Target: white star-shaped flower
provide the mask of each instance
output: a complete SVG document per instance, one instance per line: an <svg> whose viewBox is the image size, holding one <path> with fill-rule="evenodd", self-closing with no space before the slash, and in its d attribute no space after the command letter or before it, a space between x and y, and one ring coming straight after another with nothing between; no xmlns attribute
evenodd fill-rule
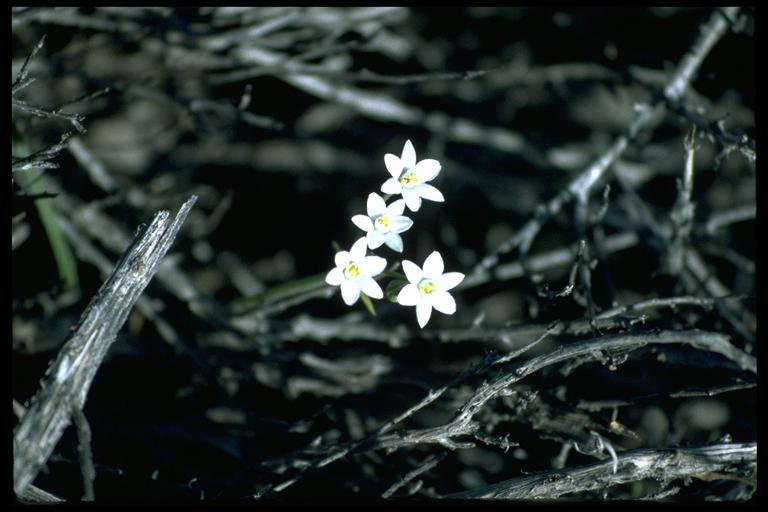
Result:
<svg viewBox="0 0 768 512"><path fill-rule="evenodd" d="M365 256L366 250L366 237L357 240L349 251L341 251L335 254L336 268L329 271L325 279L326 283L333 286L340 286L342 298L347 305L353 305L359 298L361 291L371 298L379 299L383 298L383 292L379 285L373 278L384 270L387 264L386 259L376 256Z"/></svg>
<svg viewBox="0 0 768 512"><path fill-rule="evenodd" d="M458 272L443 273L444 267L443 260L439 252L434 251L427 257L422 268L410 261L402 260L402 267L409 282L399 293L397 299L398 303L405 306L416 306L416 312L419 325L423 328L429 320L433 308L444 314L453 314L456 309L455 301L448 291L456 286L464 279L465 275Z"/></svg>
<svg viewBox="0 0 768 512"><path fill-rule="evenodd" d="M383 198L375 193L370 193L367 202L367 215L356 215L351 219L354 224L367 233L366 237L368 246L372 250L376 249L385 243L389 247L398 252L403 252L403 240L399 234L410 228L414 222L409 218L402 215L405 205L403 200L397 200L387 206Z"/></svg>
<svg viewBox="0 0 768 512"><path fill-rule="evenodd" d="M416 162L416 154L411 141L407 139L400 158L392 154L386 154L384 158L387 169L391 176L381 187L381 191L388 194L402 194L403 199L410 210L418 211L421 205L422 198L443 203L444 198L441 192L433 186L426 183L436 178L442 168L438 160L426 159Z"/></svg>

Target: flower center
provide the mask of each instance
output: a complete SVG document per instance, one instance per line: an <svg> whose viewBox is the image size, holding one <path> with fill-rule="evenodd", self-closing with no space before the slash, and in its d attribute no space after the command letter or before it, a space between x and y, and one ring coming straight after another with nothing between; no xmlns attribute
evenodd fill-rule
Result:
<svg viewBox="0 0 768 512"><path fill-rule="evenodd" d="M385 215L382 215L376 218L374 222L377 229L382 232L388 232L390 229L391 220L389 216Z"/></svg>
<svg viewBox="0 0 768 512"><path fill-rule="evenodd" d="M418 184L419 182L415 172L407 167L400 176L399 181L402 186L413 186Z"/></svg>
<svg viewBox="0 0 768 512"><path fill-rule="evenodd" d="M344 273L346 277L352 279L356 279L360 277L361 273L358 265L354 262L350 262L344 269Z"/></svg>
<svg viewBox="0 0 768 512"><path fill-rule="evenodd" d="M418 288L421 293L425 295L429 295L436 291L437 287L435 283L428 279L422 279L418 285Z"/></svg>

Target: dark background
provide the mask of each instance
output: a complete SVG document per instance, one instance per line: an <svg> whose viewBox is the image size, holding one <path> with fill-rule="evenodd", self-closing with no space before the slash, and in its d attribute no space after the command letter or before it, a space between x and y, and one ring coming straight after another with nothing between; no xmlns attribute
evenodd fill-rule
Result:
<svg viewBox="0 0 768 512"><path fill-rule="evenodd" d="M333 265L333 240L346 249L361 234L348 218L365 210L365 198L388 178L382 157L412 139L418 158L440 159L443 169L435 184L447 198L444 204L425 202L405 236L405 259L421 262L434 249L442 252L447 269L468 273L625 132L637 104L646 103L670 75L712 13L710 8L607 9L495 8L397 9L354 19L362 11L343 8L179 9L38 8L16 8L12 15L12 77L44 33L45 46L28 64L35 81L18 96L30 105L84 116L85 134L77 137L114 181L114 189L100 188L69 149L54 157L59 168L44 170L44 185L58 214L67 218L113 263L121 253L84 213L91 207L130 235L160 209L175 211L192 193L200 196L171 252L200 295L220 305L295 279L327 272ZM155 279L145 292L184 347L170 347L151 320L134 311L96 376L84 410L93 431L96 497L103 500L242 499L287 479L296 469L279 472L267 461L296 459L319 437L324 446L346 442L392 418L499 346L492 338L443 343L418 329L413 309L378 301L376 318L368 317L360 302L348 309L338 296L311 299L258 317L262 330L240 336L199 314ZM708 398L673 398L672 392L750 382L741 372L689 347L664 348L664 359L653 350L638 350L615 372L592 362L565 376L554 367L525 379L516 389L535 404L526 412L498 398L480 419L521 445L508 451L492 445L454 451L432 445L350 456L304 478L273 499L377 497L430 455L446 453L443 461L423 475L415 496L436 496L550 468L569 435L543 427L540 418L566 418L580 400L627 400L618 417L639 438L611 437L618 449L710 443L727 434L737 441L755 440L755 388L749 387ZM756 57L752 10L745 9L745 25L723 37L704 62L684 101L701 109L693 199L696 206L691 244L699 248L710 270L754 316L755 218L708 233L704 227L713 214L755 202L755 166L737 149L727 153L713 126L755 141ZM13 186L13 399L24 405L105 276L77 253L78 287L64 287L28 187L17 178ZM654 297L687 295L684 285L665 265L665 248L623 205L628 192L609 177L606 214L588 230L587 239L630 229L641 241L625 251L600 258L589 283L597 311ZM492 282L455 293L459 309L453 317L433 313L428 332L472 327L479 318L487 328L586 319L585 306L573 297L541 297L529 278ZM615 166L657 222L669 224L684 166L684 141L692 119L667 111L655 130L640 135ZM336 91L346 87L394 101L453 126L470 121L479 135L462 139L449 129L373 116L290 85L287 71L268 67L250 78L221 79L244 66L242 54L252 46L268 49L312 69ZM753 337L735 331L714 309L687 306L650 312L644 329L702 328L727 333L737 347L757 355ZM403 326L408 334L397 346L370 339L323 339L310 335L291 340L287 333L301 315L386 329ZM83 493L74 434L68 429L35 485L68 499L78 500ZM58 141L71 124L13 110L14 140L34 152ZM571 246L581 238L571 203L543 227L530 254ZM409 429L443 424L489 374L471 379L405 423ZM738 482L696 480L670 499L741 496ZM306 362L307 354L338 363L354 361L364 367L380 356L388 368L380 378L363 369L353 377L336 368L329 374ZM293 21L255 40L242 33L215 50L211 39L294 13ZM655 482L612 488L611 498L634 498L655 492ZM557 291L568 284L570 264L542 273L542 283ZM518 134L526 149L507 149L499 133ZM603 426L611 420L611 409L580 414ZM592 463L596 458L573 451L566 466ZM603 206L603 185L594 191L590 206L596 213ZM563 336L538 349L542 353L576 338ZM390 84L393 77L421 75L419 79ZM246 86L252 100L237 112ZM502 256L502 263L517 260L517 251Z"/></svg>

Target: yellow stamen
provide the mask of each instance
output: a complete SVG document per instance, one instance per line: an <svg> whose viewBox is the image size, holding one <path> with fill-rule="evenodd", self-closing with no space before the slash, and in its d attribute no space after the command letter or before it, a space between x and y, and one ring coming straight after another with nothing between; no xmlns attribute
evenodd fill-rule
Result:
<svg viewBox="0 0 768 512"><path fill-rule="evenodd" d="M380 229L380 230L387 231L390 229L390 225L391 221L389 216L385 215L382 215L375 220L376 227Z"/></svg>
<svg viewBox="0 0 768 512"><path fill-rule="evenodd" d="M429 295L433 293L437 288L434 282L430 280L423 280L419 283L418 287L422 294Z"/></svg>
<svg viewBox="0 0 768 512"><path fill-rule="evenodd" d="M348 264L344 270L345 275L349 278L355 279L359 278L361 274L359 268L357 264L353 262Z"/></svg>
<svg viewBox="0 0 768 512"><path fill-rule="evenodd" d="M399 179L399 181L402 186L406 186L416 184L418 184L418 179L416 175L415 171L410 170L406 170Z"/></svg>

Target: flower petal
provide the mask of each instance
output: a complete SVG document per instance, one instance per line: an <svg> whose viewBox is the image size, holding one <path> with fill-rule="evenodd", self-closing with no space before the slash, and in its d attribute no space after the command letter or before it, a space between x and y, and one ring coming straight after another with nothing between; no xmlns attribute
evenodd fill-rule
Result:
<svg viewBox="0 0 768 512"><path fill-rule="evenodd" d="M442 274L444 269L444 265L442 257L438 251L433 251L427 258L424 263L423 268L423 275L432 279L436 279Z"/></svg>
<svg viewBox="0 0 768 512"><path fill-rule="evenodd" d="M417 178L421 182L425 182L433 180L439 173L441 169L441 165L439 161L432 159L424 159L417 163L415 169Z"/></svg>
<svg viewBox="0 0 768 512"><path fill-rule="evenodd" d="M431 315L432 307L429 303L425 301L420 301L416 306L417 321L422 328L426 325L429 320Z"/></svg>
<svg viewBox="0 0 768 512"><path fill-rule="evenodd" d="M390 178L382 184L380 190L387 194L400 194L402 191L402 187L398 180L394 178Z"/></svg>
<svg viewBox="0 0 768 512"><path fill-rule="evenodd" d="M399 234L393 232L389 232L385 237L385 242L388 247L397 252L403 252L403 243L402 239Z"/></svg>
<svg viewBox="0 0 768 512"><path fill-rule="evenodd" d="M350 259L353 261L359 261L365 256L366 252L367 242L366 237L362 237L355 242L350 250Z"/></svg>
<svg viewBox="0 0 768 512"><path fill-rule="evenodd" d="M408 284L403 287L400 291L397 297L397 302L404 306L414 306L418 304L421 298L421 294L420 294L416 285L414 284Z"/></svg>
<svg viewBox="0 0 768 512"><path fill-rule="evenodd" d="M390 204L387 208L387 214L393 217L395 216L399 216L403 214L405 208L405 204L402 199L398 199Z"/></svg>
<svg viewBox="0 0 768 512"><path fill-rule="evenodd" d="M373 279L369 277L364 277L358 281L359 286L362 292L368 296L375 299L379 299L383 298L383 292L378 283Z"/></svg>
<svg viewBox="0 0 768 512"><path fill-rule="evenodd" d="M330 285L334 286L338 286L342 283L343 277L342 270L339 268L334 268L326 274L325 282Z"/></svg>
<svg viewBox="0 0 768 512"><path fill-rule="evenodd" d="M367 212L369 216L379 215L385 213L386 209L386 204L382 197L374 192L369 194L367 201Z"/></svg>
<svg viewBox="0 0 768 512"><path fill-rule="evenodd" d="M361 275L366 277L375 276L381 273L386 268L387 262L385 258L374 256L368 256L359 261L359 266Z"/></svg>
<svg viewBox="0 0 768 512"><path fill-rule="evenodd" d="M352 305L358 300L360 293L360 289L357 282L349 280L344 280L341 284L341 291L342 297L344 301L347 305Z"/></svg>
<svg viewBox="0 0 768 512"><path fill-rule="evenodd" d="M456 304L454 298L447 292L443 291L439 291L431 294L431 304L436 310L442 313L451 315L455 313L456 309Z"/></svg>
<svg viewBox="0 0 768 512"><path fill-rule="evenodd" d="M384 157L386 167L391 176L395 179L399 178L401 174L403 169L403 165L401 159L395 155L387 153Z"/></svg>
<svg viewBox="0 0 768 512"><path fill-rule="evenodd" d="M409 229L413 225L413 221L409 218L404 216L395 216L391 217L390 224L390 230L395 233L401 233Z"/></svg>
<svg viewBox="0 0 768 512"><path fill-rule="evenodd" d="M373 229L373 224L369 216L360 214L352 217L351 219L354 224L358 227L364 231L368 232Z"/></svg>
<svg viewBox="0 0 768 512"><path fill-rule="evenodd" d="M421 279L423 274L420 267L414 263L408 260L403 260L401 264L406 277L410 283L417 284Z"/></svg>
<svg viewBox="0 0 768 512"><path fill-rule="evenodd" d="M416 155L415 150L410 140L406 140L401 156L401 162L404 167L409 168L414 168L416 165Z"/></svg>
<svg viewBox="0 0 768 512"><path fill-rule="evenodd" d="M416 187L415 186L413 190L419 194L422 198L438 202L444 202L445 200L443 195L438 189L431 185L425 184L421 184Z"/></svg>
<svg viewBox="0 0 768 512"><path fill-rule="evenodd" d="M344 267L350 262L351 256L348 251L341 251L336 253L335 258L335 263L337 267Z"/></svg>
<svg viewBox="0 0 768 512"><path fill-rule="evenodd" d="M372 250L379 248L385 241L385 236L381 233L375 230L367 232L367 239L368 247Z"/></svg>
<svg viewBox="0 0 768 512"><path fill-rule="evenodd" d="M448 272L436 278L437 283L438 287L441 291L446 291L451 289L458 285L465 277L464 273L456 272Z"/></svg>
<svg viewBox="0 0 768 512"><path fill-rule="evenodd" d="M411 189L402 189L402 195L405 202L409 209L413 211L418 211L421 205L421 198L415 190Z"/></svg>

